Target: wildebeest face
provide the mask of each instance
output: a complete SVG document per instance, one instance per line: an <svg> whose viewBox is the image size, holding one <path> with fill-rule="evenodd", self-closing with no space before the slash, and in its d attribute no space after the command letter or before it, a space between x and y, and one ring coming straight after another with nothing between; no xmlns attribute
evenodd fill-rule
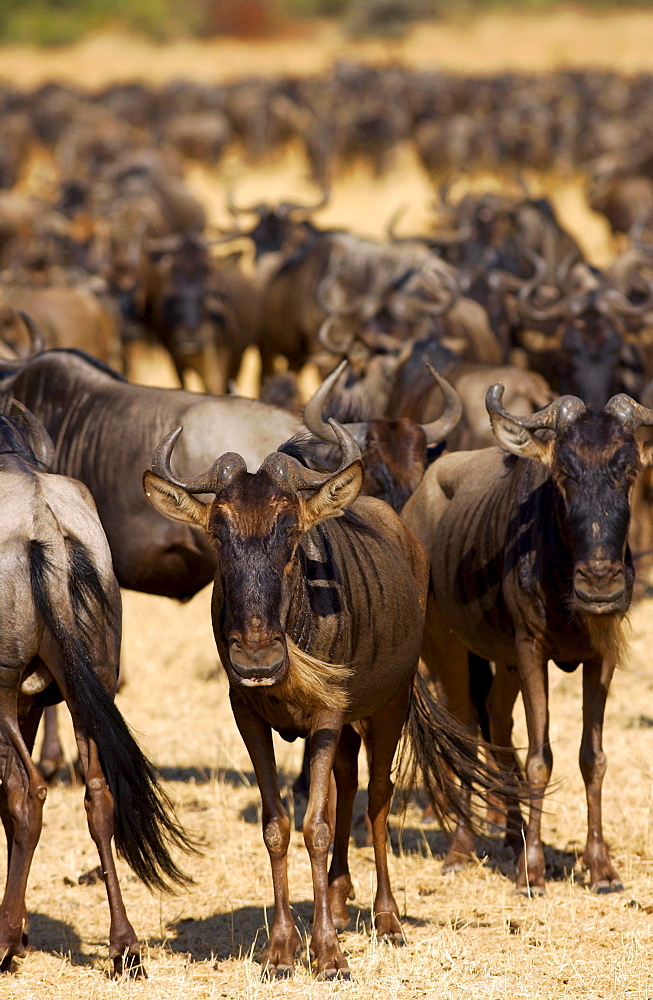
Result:
<svg viewBox="0 0 653 1000"><path fill-rule="evenodd" d="M641 465L636 441L632 432L624 430L616 418L606 413L596 413L587 410L556 439L553 458L552 477L564 499L569 540L574 562L572 607L579 610L602 613L624 610L630 598L627 591L626 552L630 513L631 492Z"/></svg>
<svg viewBox="0 0 653 1000"><path fill-rule="evenodd" d="M365 451L365 492L369 495L376 496L386 501L399 513L421 481L428 463L426 433L422 427L410 419L404 417L394 420L370 420L367 425L367 437Z"/></svg>
<svg viewBox="0 0 653 1000"><path fill-rule="evenodd" d="M263 470L256 474L241 472L211 506L207 531L219 554L219 572L223 598L219 628L227 647L229 658L228 670L232 681L247 686L274 684L284 679L288 666L283 624L287 610L287 596L284 592L284 581L301 534L299 500L281 491Z"/></svg>
<svg viewBox="0 0 653 1000"><path fill-rule="evenodd" d="M563 336L560 355L562 364L559 379L559 389L561 393L572 393L580 397L588 406L603 407L611 396L619 390L619 376L618 371L623 344L622 339L610 319L595 311L589 310L569 324Z"/></svg>
<svg viewBox="0 0 653 1000"><path fill-rule="evenodd" d="M612 397L601 412L588 409L578 397L562 396L531 417L519 418L507 413L501 405L503 386L495 385L488 392L486 403L495 434L502 445L514 454L535 460L548 468L559 495L558 515L561 528L567 539L573 563L571 609L592 614L624 613L630 600L633 576L627 546L632 490L639 471L653 460L653 446L642 442L635 435L640 426L653 426L653 412L623 393Z"/></svg>
<svg viewBox="0 0 653 1000"><path fill-rule="evenodd" d="M214 631L231 684L253 687L282 683L289 671L289 656L284 629L297 563L293 557L302 534L326 518L337 516L357 497L363 482L363 469L358 446L344 429L332 421L343 455L340 468L334 473L318 473L303 467L298 460L278 451L269 456L256 474L248 473L242 456L229 453L216 460L211 470L189 481L176 480L170 469L170 456L181 427L165 437L154 454L153 467L166 477L147 471L142 479L148 501L164 516L203 529L217 550L218 564L214 592ZM192 494L214 492L215 501L204 505Z"/></svg>

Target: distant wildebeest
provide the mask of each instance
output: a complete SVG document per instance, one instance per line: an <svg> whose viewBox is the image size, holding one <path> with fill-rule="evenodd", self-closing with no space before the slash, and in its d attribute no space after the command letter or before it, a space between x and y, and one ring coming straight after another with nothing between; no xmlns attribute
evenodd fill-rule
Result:
<svg viewBox="0 0 653 1000"><path fill-rule="evenodd" d="M233 713L252 760L263 800L263 837L270 856L275 899L275 913L266 960L268 971L279 977L291 974L300 941L290 910L286 863L291 828L280 794L272 740L272 728L288 740L309 736L311 751L309 800L303 828L312 868L315 902L311 950L322 978L349 977L347 961L337 940L336 926L345 927L349 920L346 903L353 891L347 860L361 731L370 752L369 807L378 883L373 908L376 933L390 942L401 942L399 911L390 886L386 852L386 823L392 795L391 767L398 741L405 725L432 787L455 799L450 770L469 781L475 754L469 743L452 741L452 720L414 681L419 654L428 574L425 553L388 505L372 497L357 499L364 478L360 450L349 433L331 421L342 453L339 468L329 472L313 471L282 450L268 456L256 474L248 473L244 459L233 452L221 456L200 476L183 481L170 468L171 455L182 428L170 432L155 451L151 472L143 474L144 489L152 505L168 518L201 528L214 546L218 562L212 602L212 617L217 648L228 676ZM327 857L331 840L327 801L332 768L338 789L333 859L327 876ZM204 505L193 494L214 493L214 501Z"/></svg>
<svg viewBox="0 0 653 1000"><path fill-rule="evenodd" d="M11 971L13 959L25 955L29 942L29 921L25 905L25 892L31 861L40 836L46 785L30 756L43 709L63 699L71 713L86 786L85 803L90 833L98 848L111 914L110 951L115 973L144 974L138 939L125 911L111 846L114 835L118 851L147 886L163 890L168 882L184 885L187 881L170 854L169 845L184 846L188 842L170 812L170 803L158 784L154 770L140 750L113 701L118 675L121 628L120 596L108 546L90 494L80 482L47 471L54 452L48 436L23 406L13 403L22 424L0 414L0 479L3 499L0 526L0 599L3 611L0 626L0 661L3 667L0 694L0 758L2 762L0 812L7 840L8 872L0 916L0 971Z"/></svg>
<svg viewBox="0 0 653 1000"><path fill-rule="evenodd" d="M525 705L529 744L525 773L534 791L524 849L519 859L517 887L526 893L544 892L544 858L540 835L542 800L551 774L552 754L549 738L547 664L550 658L568 671L583 663L583 729L579 761L587 792L588 832L583 859L588 868L591 888L602 893L623 887L604 843L601 819L601 786L607 764L602 747L604 708L613 671L623 651L622 622L630 604L634 575L628 541L632 491L639 471L653 460L653 448L638 441L637 428L653 425L653 413L624 394L614 396L600 412L589 409L576 397L565 395L530 417L515 418L501 406L503 387L497 384L488 391L487 407L500 448L448 455L432 466L402 513L404 521L430 551L432 592L427 610L423 659L446 691L450 707L466 725L475 726L476 713L469 696L468 651L497 665L488 706L491 742L504 747L500 763L510 771L518 767L511 743L512 707L520 687ZM462 825L456 832L449 859L469 856L474 843ZM513 803L509 811L509 834L515 847L521 841L521 819Z"/></svg>
<svg viewBox="0 0 653 1000"><path fill-rule="evenodd" d="M114 569L121 587L187 601L214 578L216 562L214 551L202 533L182 524L173 525L157 515L143 497L140 477L163 433L171 425L183 420L187 433L176 458L181 474L190 474L206 466L218 450L236 446L253 469L270 451L303 427L291 414L252 400L229 396L219 398L178 390L131 385L118 374L81 352L51 349L22 362L5 362L0 373L0 412L15 398L27 405L44 425L55 443L54 470L82 481L92 494L111 549ZM45 774L56 774L62 759L58 738L49 724L41 762ZM53 724L53 712L48 712L48 722Z"/></svg>

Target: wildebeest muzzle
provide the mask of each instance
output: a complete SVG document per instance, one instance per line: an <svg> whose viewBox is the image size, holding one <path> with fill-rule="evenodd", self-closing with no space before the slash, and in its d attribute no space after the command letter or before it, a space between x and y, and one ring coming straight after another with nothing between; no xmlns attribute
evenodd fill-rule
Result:
<svg viewBox="0 0 653 1000"><path fill-rule="evenodd" d="M286 646L281 634L271 635L261 639L249 640L238 633L231 633L228 642L228 649L231 666L239 681L245 686L271 686L280 680L286 660Z"/></svg>
<svg viewBox="0 0 653 1000"><path fill-rule="evenodd" d="M588 605L588 609L596 613L607 613L615 610L615 605L623 597L626 582L624 564L620 561L615 561L607 559L591 559L577 562L574 567L573 584L576 598Z"/></svg>

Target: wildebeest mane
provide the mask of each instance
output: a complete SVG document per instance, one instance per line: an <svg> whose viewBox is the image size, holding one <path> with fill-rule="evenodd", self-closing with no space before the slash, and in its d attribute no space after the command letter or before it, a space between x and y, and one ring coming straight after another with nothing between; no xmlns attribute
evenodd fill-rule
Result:
<svg viewBox="0 0 653 1000"><path fill-rule="evenodd" d="M92 355L78 348L52 348L43 352L39 356L58 353L68 355L76 355L94 367L115 380L121 382L127 382L127 379L104 362Z"/></svg>

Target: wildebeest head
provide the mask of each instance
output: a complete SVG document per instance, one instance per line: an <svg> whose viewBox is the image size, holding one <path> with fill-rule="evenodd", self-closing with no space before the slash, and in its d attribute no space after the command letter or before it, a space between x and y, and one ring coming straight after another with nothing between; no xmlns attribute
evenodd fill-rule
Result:
<svg viewBox="0 0 653 1000"><path fill-rule="evenodd" d="M630 601L632 580L627 544L632 490L639 470L653 460L653 445L640 442L635 433L640 426L653 426L653 412L624 394L613 396L601 411L588 408L578 397L565 395L529 417L518 418L506 412L501 405L503 386L494 384L487 393L486 403L493 429L499 443L513 454L535 460L548 468L562 503L562 520L573 562L571 610L593 614L624 613Z"/></svg>
<svg viewBox="0 0 653 1000"><path fill-rule="evenodd" d="M365 466L365 493L384 500L399 513L420 482L429 463L429 450L443 441L454 430L462 415L462 404L456 390L428 364L431 374L441 389L445 402L444 411L435 421L422 425L407 417L395 419L373 418L344 425L363 452ZM328 400L347 365L346 359L328 376L305 407L304 420L310 432L323 441L337 444L337 439L331 425L332 421L326 421L322 415Z"/></svg>
<svg viewBox="0 0 653 1000"><path fill-rule="evenodd" d="M343 455L336 472L318 472L305 468L297 459L277 451L268 456L256 473L248 473L243 457L231 452L216 460L210 471L190 481L177 480L170 468L170 455L182 428L172 431L159 445L152 462L153 473L144 473L144 490L151 504L165 516L203 529L218 551L219 562L215 585L221 595L219 621L214 621L215 636L231 683L248 687L273 685L285 681L289 668L289 651L284 626L289 604L289 589L286 584L294 569L294 556L302 535L326 518L338 516L359 494L364 477L360 449L349 433L332 420L332 425ZM193 494L213 493L216 499L204 505Z"/></svg>
<svg viewBox="0 0 653 1000"><path fill-rule="evenodd" d="M168 286L164 301L164 312L165 322L171 336L171 348L174 354L189 355L198 353L203 349L202 328L206 316L205 309L205 301L207 281L210 270L207 251L204 242L190 235L183 239L173 255L170 265Z"/></svg>

